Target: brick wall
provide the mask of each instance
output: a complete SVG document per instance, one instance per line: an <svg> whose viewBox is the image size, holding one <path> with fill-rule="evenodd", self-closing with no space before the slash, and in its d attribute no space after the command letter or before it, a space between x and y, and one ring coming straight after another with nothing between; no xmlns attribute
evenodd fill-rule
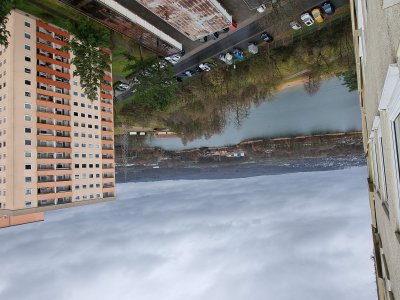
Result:
<svg viewBox="0 0 400 300"><path fill-rule="evenodd" d="M196 40L209 34L230 26L232 19L231 17L216 0L177 0L173 1L169 0L135 0L158 16L182 33L191 39Z"/></svg>

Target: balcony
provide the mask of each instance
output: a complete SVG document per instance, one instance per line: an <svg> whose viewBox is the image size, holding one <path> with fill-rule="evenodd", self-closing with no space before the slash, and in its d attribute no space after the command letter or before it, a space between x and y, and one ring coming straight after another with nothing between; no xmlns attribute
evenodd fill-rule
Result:
<svg viewBox="0 0 400 300"><path fill-rule="evenodd" d="M72 197L60 197L62 198L57 198L57 204L64 204L71 203L72 201Z"/></svg>
<svg viewBox="0 0 400 300"><path fill-rule="evenodd" d="M113 146L111 145L102 145L102 149L105 150L114 150Z"/></svg>
<svg viewBox="0 0 400 300"><path fill-rule="evenodd" d="M43 183L54 182L55 177L53 176L38 176L38 183Z"/></svg>
<svg viewBox="0 0 400 300"><path fill-rule="evenodd" d="M39 200L38 202L38 206L40 207L54 205L55 203L55 199L48 199L44 200Z"/></svg>
<svg viewBox="0 0 400 300"><path fill-rule="evenodd" d="M110 198L115 196L116 195L112 192L104 192L103 194L103 198Z"/></svg>
<svg viewBox="0 0 400 300"><path fill-rule="evenodd" d="M104 169L113 169L114 168L113 164L103 164L102 167Z"/></svg>
<svg viewBox="0 0 400 300"><path fill-rule="evenodd" d="M71 186L59 186L61 187L56 187L56 193L60 193L71 192L72 190Z"/></svg>
<svg viewBox="0 0 400 300"><path fill-rule="evenodd" d="M113 155L109 154L103 154L102 157L102 159L114 159Z"/></svg>
<svg viewBox="0 0 400 300"><path fill-rule="evenodd" d="M42 195L53 194L55 190L53 189L55 188L38 188L37 190L37 194L40 195Z"/></svg>
<svg viewBox="0 0 400 300"><path fill-rule="evenodd" d="M103 176L103 178L114 178L114 173L104 173Z"/></svg>

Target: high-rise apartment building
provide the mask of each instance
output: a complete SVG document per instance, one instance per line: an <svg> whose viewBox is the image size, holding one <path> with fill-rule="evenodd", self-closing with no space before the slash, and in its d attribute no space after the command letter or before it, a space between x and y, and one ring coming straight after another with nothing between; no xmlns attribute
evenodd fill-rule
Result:
<svg viewBox="0 0 400 300"><path fill-rule="evenodd" d="M162 0L135 0L139 3L179 31L192 40L196 40L213 33L228 27L232 25L232 17L222 6L217 0L182 0L178 1Z"/></svg>
<svg viewBox="0 0 400 300"><path fill-rule="evenodd" d="M369 196L372 220L372 231L378 295L380 300L387 300L400 299L400 33L400 0L383 0L379 1L351 0L352 21L357 69L358 84L363 127L364 148L368 162L368 173Z"/></svg>
<svg viewBox="0 0 400 300"><path fill-rule="evenodd" d="M78 79L72 76L75 67L71 64L72 54L65 50L66 41L71 38L69 33L53 25L47 24L20 11L12 10L7 26L10 33L9 46L0 48L0 217L0 227L43 219L40 214L47 210L111 200L115 197L112 80L111 73L107 73L100 87L98 100L92 101L86 97Z"/></svg>

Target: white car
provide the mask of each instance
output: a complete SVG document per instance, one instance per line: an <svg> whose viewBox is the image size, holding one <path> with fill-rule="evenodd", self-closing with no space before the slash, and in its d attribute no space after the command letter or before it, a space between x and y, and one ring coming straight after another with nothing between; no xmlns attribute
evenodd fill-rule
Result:
<svg viewBox="0 0 400 300"><path fill-rule="evenodd" d="M290 21L290 25L292 29L297 30L301 29L301 25L296 21L292 21L291 23Z"/></svg>
<svg viewBox="0 0 400 300"><path fill-rule="evenodd" d="M263 4L261 5L257 8L257 10L259 13L263 13L266 9L266 6Z"/></svg>
<svg viewBox="0 0 400 300"><path fill-rule="evenodd" d="M312 16L308 13L303 13L305 14L301 15L301 19L307 27L308 26L312 26L314 24L314 20Z"/></svg>
<svg viewBox="0 0 400 300"><path fill-rule="evenodd" d="M122 83L118 85L117 88L117 89L121 91L125 91L129 89L129 85L124 83Z"/></svg>
<svg viewBox="0 0 400 300"><path fill-rule="evenodd" d="M210 66L207 64L202 63L203 64L201 64L198 66L202 71L206 71L207 72L211 70Z"/></svg>
<svg viewBox="0 0 400 300"><path fill-rule="evenodd" d="M175 63L176 65L181 58L181 55L177 54L174 54L174 55L167 57L163 58L167 61L174 65Z"/></svg>

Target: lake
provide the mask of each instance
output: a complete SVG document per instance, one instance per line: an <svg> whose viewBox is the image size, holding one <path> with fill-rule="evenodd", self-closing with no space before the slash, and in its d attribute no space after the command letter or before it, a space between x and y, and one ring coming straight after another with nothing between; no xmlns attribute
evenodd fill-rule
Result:
<svg viewBox="0 0 400 300"><path fill-rule="evenodd" d="M274 95L272 99L251 108L248 118L243 121L241 127L237 128L233 121L227 124L222 134L215 135L208 139L197 139L184 145L179 138L152 138L147 141L149 146L162 148L168 150L178 150L202 147L212 147L234 145L246 140L254 139L292 136L361 130L361 117L357 92L349 92L338 78L332 78L323 82L318 93L310 97L305 91L303 85L288 88Z"/></svg>

